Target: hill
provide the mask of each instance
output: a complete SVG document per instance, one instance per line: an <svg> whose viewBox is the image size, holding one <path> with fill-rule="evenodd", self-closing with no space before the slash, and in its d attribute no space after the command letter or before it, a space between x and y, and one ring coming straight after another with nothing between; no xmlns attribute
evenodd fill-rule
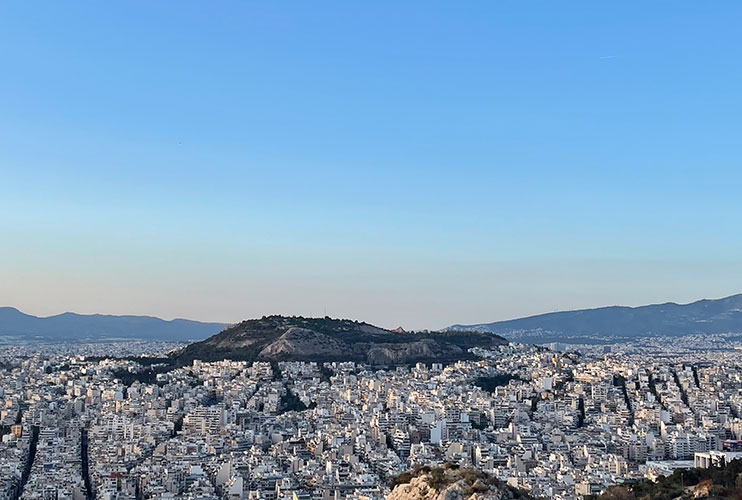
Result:
<svg viewBox="0 0 742 500"><path fill-rule="evenodd" d="M49 317L40 317L29 315L10 307L0 307L0 336L21 340L78 341L97 341L117 338L126 339L170 340L186 341L202 339L221 330L225 325L221 323L205 323L182 319L167 321L159 318L147 316L120 316L95 314L91 315L82 315L69 312Z"/></svg>
<svg viewBox="0 0 742 500"><path fill-rule="evenodd" d="M393 365L420 362L446 362L473 357L467 350L472 347L491 347L508 343L501 336L480 332L393 332L366 323L343 319L269 316L259 319L248 320L228 327L219 333L203 341L190 344L174 356L179 363L188 363L195 359L210 361L226 359L253 361L257 360L278 361L353 361L381 365Z"/></svg>
<svg viewBox="0 0 742 500"><path fill-rule="evenodd" d="M471 325L452 325L451 330L483 331L506 335L513 341L544 342L577 339L583 340L600 338L629 339L646 336L676 336L697 333L705 334L714 333L742 333L742 293L728 297L714 300L701 300L688 304L667 303L634 307L616 306L550 313L512 320Z"/></svg>

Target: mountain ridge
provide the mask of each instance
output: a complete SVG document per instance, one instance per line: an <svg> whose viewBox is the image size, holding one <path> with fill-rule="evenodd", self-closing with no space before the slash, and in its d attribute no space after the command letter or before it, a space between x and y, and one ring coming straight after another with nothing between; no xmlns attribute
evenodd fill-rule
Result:
<svg viewBox="0 0 742 500"><path fill-rule="evenodd" d="M0 310L0 336L21 340L76 341L89 340L94 341L114 338L185 341L200 340L223 329L228 324L211 322L202 322L180 318L166 320L152 316L96 314L83 314L67 312L49 316L36 316L24 313L15 307L3 306Z"/></svg>
<svg viewBox="0 0 742 500"><path fill-rule="evenodd" d="M685 304L669 302L639 306L607 306L595 308L552 312L496 322L472 324L455 324L446 329L470 331L485 331L505 335L512 340L525 341L554 341L590 337L608 337L626 339L648 336L674 336L690 334L742 333L742 293L718 299L702 299Z"/></svg>

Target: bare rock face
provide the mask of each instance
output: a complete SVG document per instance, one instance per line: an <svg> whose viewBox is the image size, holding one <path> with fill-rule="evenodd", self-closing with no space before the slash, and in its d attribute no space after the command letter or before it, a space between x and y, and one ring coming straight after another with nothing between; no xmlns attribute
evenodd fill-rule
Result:
<svg viewBox="0 0 742 500"><path fill-rule="evenodd" d="M339 356L348 352L348 346L344 343L332 337L310 329L297 327L291 327L274 342L270 344L261 351L259 355L261 358L272 359L290 359L300 357L311 357L323 355L330 356Z"/></svg>
<svg viewBox="0 0 742 500"><path fill-rule="evenodd" d="M411 479L410 483L396 486L391 492L387 498L387 500L414 500L431 499L436 498L436 492L428 484L426 475Z"/></svg>
<svg viewBox="0 0 742 500"><path fill-rule="evenodd" d="M499 500L514 499L513 494L507 489L491 488L481 483L469 486L465 480L461 479L439 490L434 489L430 487L428 482L429 476L422 476L415 478L408 484L395 487L387 498L390 500Z"/></svg>
<svg viewBox="0 0 742 500"><path fill-rule="evenodd" d="M528 499L532 498L525 492L511 487L480 471L473 469L425 468L403 474L402 484L397 484L388 496L388 500L507 500Z"/></svg>
<svg viewBox="0 0 742 500"><path fill-rule="evenodd" d="M441 355L441 345L433 339L423 339L419 341L403 344L380 344L370 347L366 352L367 362L371 364L392 364L408 362L417 359L434 358ZM454 352L462 352L461 348L454 346L448 348Z"/></svg>

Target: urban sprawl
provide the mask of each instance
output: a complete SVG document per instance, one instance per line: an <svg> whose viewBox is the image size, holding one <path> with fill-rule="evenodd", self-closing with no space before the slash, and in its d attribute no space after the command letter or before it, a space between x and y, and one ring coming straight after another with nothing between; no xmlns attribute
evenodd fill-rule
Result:
<svg viewBox="0 0 742 500"><path fill-rule="evenodd" d="M642 339L629 344L537 346L513 343L494 350L473 349L477 360L381 369L352 363L196 361L184 367L163 366L142 356L162 356L177 345L160 342L139 342L67 345L4 345L0 357L0 499L81 500L208 500L372 500L386 498L393 477L416 466L450 463L481 469L536 496L573 500L623 482L669 474L677 468L706 467L736 458L742 443L742 351L734 337L720 335Z"/></svg>

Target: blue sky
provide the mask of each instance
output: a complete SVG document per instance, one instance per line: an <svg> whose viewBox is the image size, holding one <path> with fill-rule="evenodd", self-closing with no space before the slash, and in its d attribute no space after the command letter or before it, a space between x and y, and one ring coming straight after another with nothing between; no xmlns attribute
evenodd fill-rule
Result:
<svg viewBox="0 0 742 500"><path fill-rule="evenodd" d="M0 302L39 315L64 311L148 314L228 321L272 313L329 315L362 319L388 327L437 328L453 323L482 322L566 308L717 297L742 291L742 262L740 137L742 105L742 37L738 34L742 10L740 2L155 2L10 2L0 4Z"/></svg>

